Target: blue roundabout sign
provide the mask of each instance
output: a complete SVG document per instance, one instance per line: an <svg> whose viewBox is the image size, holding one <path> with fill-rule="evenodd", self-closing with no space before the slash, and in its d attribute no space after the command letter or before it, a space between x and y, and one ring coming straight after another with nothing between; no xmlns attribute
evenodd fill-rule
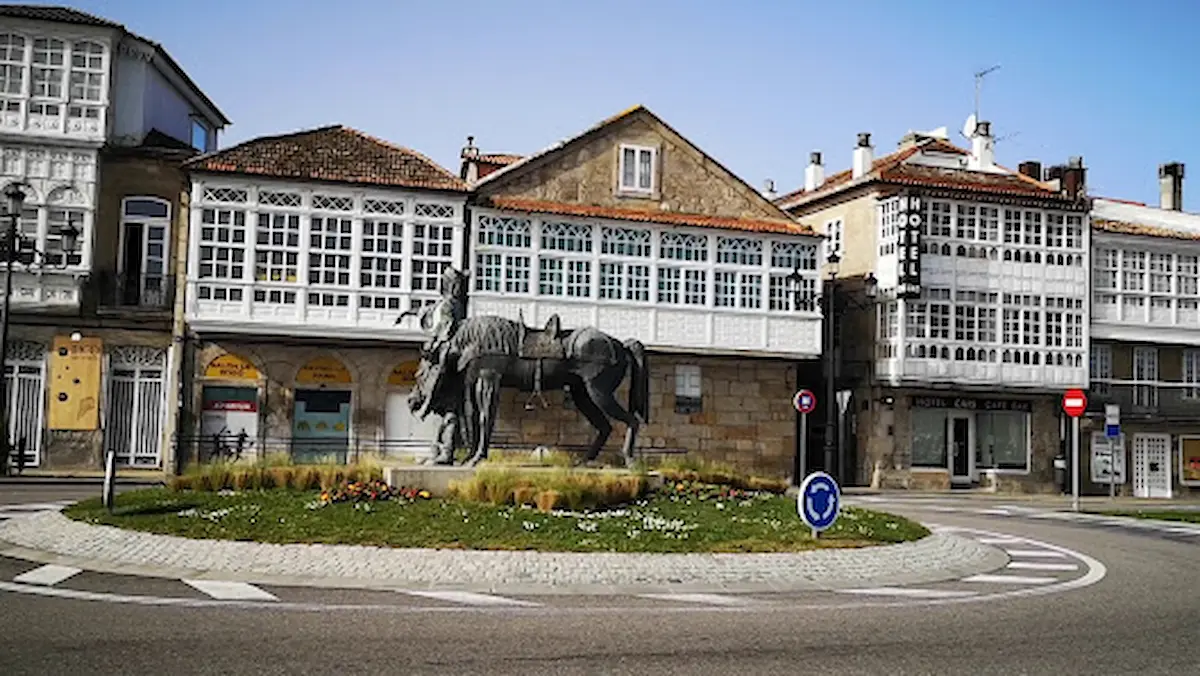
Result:
<svg viewBox="0 0 1200 676"><path fill-rule="evenodd" d="M801 484L797 496L797 510L802 520L815 532L826 530L836 522L840 511L840 489L833 477L824 472L814 472L806 477Z"/></svg>

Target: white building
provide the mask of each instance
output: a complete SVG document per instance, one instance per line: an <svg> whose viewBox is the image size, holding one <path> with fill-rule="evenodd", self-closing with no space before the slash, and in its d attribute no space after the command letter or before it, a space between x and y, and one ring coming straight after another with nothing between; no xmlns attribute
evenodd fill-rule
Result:
<svg viewBox="0 0 1200 676"><path fill-rule="evenodd" d="M819 153L814 153L803 188L776 201L793 215L822 226L841 259L835 273L848 284L873 274L878 282L878 300L870 304L868 317L849 309L842 345L862 344L871 350L841 349L843 366L836 374L836 388L854 391L843 427L858 432L849 445L855 450L859 482L945 489L953 485L1009 486L1033 490L1053 484L1052 459L1060 450L1060 398L1064 389L1087 386L1088 302L1087 277L1089 230L1081 161L1050 169L1044 182L1039 163L1023 163L1020 173L997 165L989 123L980 122L968 151L950 144L942 133L908 134L894 153L876 158L868 134L861 134L852 154L852 169L827 177Z"/></svg>

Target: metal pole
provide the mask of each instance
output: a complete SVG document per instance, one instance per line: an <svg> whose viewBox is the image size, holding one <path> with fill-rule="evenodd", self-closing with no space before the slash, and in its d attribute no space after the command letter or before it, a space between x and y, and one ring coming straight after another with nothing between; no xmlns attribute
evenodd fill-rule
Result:
<svg viewBox="0 0 1200 676"><path fill-rule="evenodd" d="M800 432L800 441L799 446L800 450L799 465L799 475L796 480L796 484L799 485L807 475L807 413L801 413Z"/></svg>
<svg viewBox="0 0 1200 676"><path fill-rule="evenodd" d="M827 289L825 313L825 330L826 385L825 400L826 419L824 437L824 471L837 478L840 484L840 471L835 473L834 467L836 415L837 411L835 380L835 333L834 329L835 317L835 290L836 280L832 278L826 283Z"/></svg>
<svg viewBox="0 0 1200 676"><path fill-rule="evenodd" d="M0 368L4 369L0 373L0 430L3 436L0 440L0 451L3 455L1 464L4 468L6 474L9 470L10 453L9 406L7 382L7 358L10 316L10 304L14 258L13 254L16 243L16 227L19 214L7 214L6 218L5 239L3 243L5 264L6 262L4 293L2 305L3 313L0 319Z"/></svg>
<svg viewBox="0 0 1200 676"><path fill-rule="evenodd" d="M1115 495L1116 467L1116 459L1114 446L1115 446L1113 437L1109 437L1108 442L1110 461L1110 478L1109 476L1110 489L1109 493L1110 501L1114 499Z"/></svg>
<svg viewBox="0 0 1200 676"><path fill-rule="evenodd" d="M1080 499L1079 492L1080 483L1079 474L1079 449L1080 423L1079 418L1077 415L1073 420L1072 461L1072 507L1073 511L1078 512L1080 508L1079 499Z"/></svg>

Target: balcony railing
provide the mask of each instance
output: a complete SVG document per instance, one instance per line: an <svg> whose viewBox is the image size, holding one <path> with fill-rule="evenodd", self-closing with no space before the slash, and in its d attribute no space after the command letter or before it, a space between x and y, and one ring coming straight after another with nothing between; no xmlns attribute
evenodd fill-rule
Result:
<svg viewBox="0 0 1200 676"><path fill-rule="evenodd" d="M1088 399L1088 412L1103 414L1106 404L1119 404L1122 415L1154 417L1158 416L1176 418L1200 418L1200 384L1168 383L1159 382L1144 384L1114 384L1101 381L1092 383Z"/></svg>
<svg viewBox="0 0 1200 676"><path fill-rule="evenodd" d="M95 279L95 287L100 307L156 311L170 310L174 304L174 279L168 276L156 275L130 275L105 272L97 275Z"/></svg>

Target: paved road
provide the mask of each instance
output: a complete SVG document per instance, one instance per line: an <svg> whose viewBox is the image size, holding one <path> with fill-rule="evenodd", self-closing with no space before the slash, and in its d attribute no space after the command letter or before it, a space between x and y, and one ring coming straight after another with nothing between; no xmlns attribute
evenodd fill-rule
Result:
<svg viewBox="0 0 1200 676"><path fill-rule="evenodd" d="M1026 569L1027 576L1081 579L1082 559L1052 555L1055 547L1100 561L1107 574L1097 583L1052 594L990 596L990 601L952 596L896 599L892 608L876 596L820 606L818 595L766 598L764 603L733 604L597 598L519 599L539 604L468 607L413 595L359 590L339 592L354 609L313 612L261 603L245 607L153 606L1 592L0 673L327 674L331 673L580 674L834 673L1109 674L1195 673L1195 637L1200 635L1200 603L1185 571L1195 570L1199 551L1191 539L1164 538L1156 531L1132 528L1100 528L1066 521L929 510L920 505L896 505L891 509L943 526L999 532L1043 544L997 543L1007 549L1042 551L1041 555L1015 555L1014 560L1076 566L1077 570ZM186 593L172 581L79 573L61 583L64 589L170 597ZM0 559L0 580L9 580L38 565ZM403 613L378 608L380 598L390 598ZM305 598L296 595L275 603L302 605ZM189 587L192 600L205 600L205 591ZM969 582L943 583L946 591L970 586ZM370 595L366 603L348 598L355 593ZM319 596L312 603L329 603L331 597ZM267 589L270 594L286 595L289 590Z"/></svg>

